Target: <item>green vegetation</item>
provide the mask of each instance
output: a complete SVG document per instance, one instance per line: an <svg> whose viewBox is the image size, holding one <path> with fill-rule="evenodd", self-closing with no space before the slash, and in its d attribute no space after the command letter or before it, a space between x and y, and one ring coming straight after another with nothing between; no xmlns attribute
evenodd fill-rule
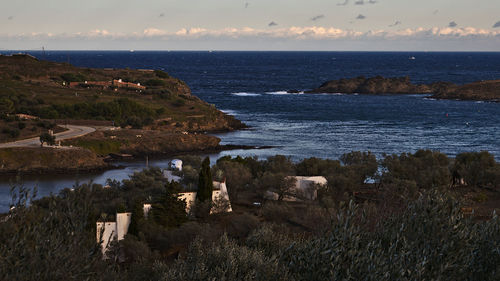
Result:
<svg viewBox="0 0 500 281"><path fill-rule="evenodd" d="M55 136L52 135L48 133L42 133L39 138L41 145L44 145L42 144L47 143L49 145L54 145L55 143Z"/></svg>
<svg viewBox="0 0 500 281"><path fill-rule="evenodd" d="M12 57L8 56L0 56L0 117L13 113L24 113L47 119L69 119L102 120L115 121L116 125L125 126L129 125L138 128L145 126L164 127L161 129L202 131L217 130L227 130L245 127L242 123L230 116L225 115L214 107L191 95L190 89L183 81L169 76L166 72L158 70L153 72L127 69L95 69L74 67L69 64L41 61L25 56ZM121 79L146 86L146 90L138 91L132 88L119 88L94 86L84 87L70 87L68 82L99 81L110 81L114 79ZM169 119L168 124L157 125L154 121L160 119ZM187 128L190 121L191 128Z"/></svg>
<svg viewBox="0 0 500 281"><path fill-rule="evenodd" d="M485 151L480 152L476 152L464 153L457 155L452 171L454 182L459 182L461 178L466 184L481 187L487 187L494 188L500 184L500 165L497 164L493 156L489 153Z"/></svg>
<svg viewBox="0 0 500 281"><path fill-rule="evenodd" d="M69 82L83 82L89 79L80 73L65 73L60 76L64 81Z"/></svg>
<svg viewBox="0 0 500 281"><path fill-rule="evenodd" d="M311 158L295 163L285 156L274 156L262 161L249 157L223 157L212 167L207 159L202 161L200 157L184 156L183 183L167 182L159 169L149 169L136 173L122 182L108 181L108 189L92 183L64 190L59 195L32 201L26 189L19 188L15 210L0 218L0 270L8 280L57 279L156 280L497 280L500 276L500 222L496 214L478 217L464 212L466 204L495 204L499 200L500 184L492 177L499 165L487 152L460 154L454 161L437 152L422 150L418 152L384 156L379 162L371 153L352 152L341 156L341 161ZM234 213L199 216L185 213L185 202L178 200L177 193L194 183L200 190L211 176L217 181L226 178ZM291 202L262 200L265 180L272 177L280 180L282 175L323 175L329 179L328 186L320 190L317 201ZM102 261L99 246L95 241L95 221L112 220L117 212L132 211L132 221L125 239L112 244L106 255L108 259ZM480 174L474 181L462 176L475 171L480 166L494 172ZM456 191L466 189L453 183L455 174L468 184L468 196ZM148 216L143 216L142 203L150 203L153 207Z"/></svg>
<svg viewBox="0 0 500 281"><path fill-rule="evenodd" d="M107 155L111 153L120 153L120 148L122 144L122 142L113 140L94 140L82 139L78 139L74 141L72 145L85 148L90 150L97 154L98 155Z"/></svg>
<svg viewBox="0 0 500 281"><path fill-rule="evenodd" d="M165 79L170 78L169 74L161 70L155 70L154 73L157 77Z"/></svg>
<svg viewBox="0 0 500 281"><path fill-rule="evenodd" d="M212 198L213 186L212 176L210 168L210 161L209 157L206 157L203 161L201 165L200 171L198 179L198 188L197 199L200 203L201 202L211 201Z"/></svg>
<svg viewBox="0 0 500 281"><path fill-rule="evenodd" d="M126 98L120 98L110 102L90 103L85 103L54 105L38 108L33 114L42 118L51 119L68 119L66 118L79 119L110 120L114 121L116 125L120 125L124 126L129 125L140 128L143 125L151 124L158 116L156 111Z"/></svg>

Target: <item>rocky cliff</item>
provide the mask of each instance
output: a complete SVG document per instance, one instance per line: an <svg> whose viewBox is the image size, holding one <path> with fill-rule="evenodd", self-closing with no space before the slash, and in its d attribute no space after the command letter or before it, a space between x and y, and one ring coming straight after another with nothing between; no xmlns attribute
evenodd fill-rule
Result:
<svg viewBox="0 0 500 281"><path fill-rule="evenodd" d="M432 93L432 86L426 85L416 85L411 83L409 77L385 78L381 76L378 76L370 78L365 78L363 75L355 78L347 79L332 80L324 83L320 87L306 92L307 93L343 93L350 94L354 93L365 94L399 94L406 93L410 94L421 93Z"/></svg>
<svg viewBox="0 0 500 281"><path fill-rule="evenodd" d="M304 92L307 93L335 93L352 94L356 93L361 94L433 94L432 97L438 99L478 100L493 101L497 102L500 101L500 80L481 81L462 85L458 85L448 82L437 82L429 84L413 84L408 77L387 78L380 76L369 78L363 76L353 78L327 81L317 88Z"/></svg>

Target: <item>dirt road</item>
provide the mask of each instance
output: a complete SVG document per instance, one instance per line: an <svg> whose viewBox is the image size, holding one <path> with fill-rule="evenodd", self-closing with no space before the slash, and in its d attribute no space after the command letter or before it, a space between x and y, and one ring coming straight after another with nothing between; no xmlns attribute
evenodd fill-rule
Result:
<svg viewBox="0 0 500 281"><path fill-rule="evenodd" d="M69 130L55 134L56 142L62 140L74 138L82 136L96 131L97 130L91 127L71 125L60 125L60 126ZM40 146L39 136L34 138L26 139L13 142L5 143L0 144L0 148L15 147L29 147Z"/></svg>

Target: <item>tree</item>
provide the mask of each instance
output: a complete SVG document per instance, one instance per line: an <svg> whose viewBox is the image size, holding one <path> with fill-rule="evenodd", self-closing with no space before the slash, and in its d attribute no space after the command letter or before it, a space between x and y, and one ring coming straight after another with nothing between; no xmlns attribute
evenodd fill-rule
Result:
<svg viewBox="0 0 500 281"><path fill-rule="evenodd" d="M0 116L3 116L13 112L14 110L14 103L8 98L1 98L0 101Z"/></svg>
<svg viewBox="0 0 500 281"><path fill-rule="evenodd" d="M140 226L142 223L144 219L144 212L143 205L140 201L136 201L133 207L131 220L128 231L128 234L131 234L137 237L140 231Z"/></svg>
<svg viewBox="0 0 500 281"><path fill-rule="evenodd" d="M346 166L357 178L357 183L363 184L367 178L373 178L377 172L378 168L378 164L375 155L370 152L365 152L354 151L342 155L340 159Z"/></svg>
<svg viewBox="0 0 500 281"><path fill-rule="evenodd" d="M265 172L263 176L259 180L259 185L263 192L270 191L274 192L278 194L278 199L279 201L283 200L285 196L290 196L294 197L297 195L295 187L296 185L296 178L282 173L277 173Z"/></svg>
<svg viewBox="0 0 500 281"><path fill-rule="evenodd" d="M492 186L494 187L500 183L500 165L496 163L493 155L486 151L481 152L469 152L458 154L456 158L452 169L453 179L453 183L457 183L464 180L467 185L482 187Z"/></svg>
<svg viewBox="0 0 500 281"><path fill-rule="evenodd" d="M217 161L217 167L221 169L225 178L228 187L228 191L231 201L236 201L240 192L246 189L252 182L252 175L250 169L244 165L238 162L232 161L223 161L221 162Z"/></svg>
<svg viewBox="0 0 500 281"><path fill-rule="evenodd" d="M212 199L213 185L212 177L210 167L210 161L209 157L207 157L203 160L202 165L200 171L198 180L198 184L197 201L202 202L204 202Z"/></svg>
<svg viewBox="0 0 500 281"><path fill-rule="evenodd" d="M48 133L42 133L40 136L39 141L40 139L41 146L43 146L43 143L46 143L50 145L54 145L55 143L55 136L52 135Z"/></svg>
<svg viewBox="0 0 500 281"><path fill-rule="evenodd" d="M171 228L178 227L187 220L186 213L186 205L184 201L179 200L177 194L181 187L179 183L173 181L166 184L164 193L159 199L159 200L152 205L152 208L148 217L150 217L158 224L167 228Z"/></svg>

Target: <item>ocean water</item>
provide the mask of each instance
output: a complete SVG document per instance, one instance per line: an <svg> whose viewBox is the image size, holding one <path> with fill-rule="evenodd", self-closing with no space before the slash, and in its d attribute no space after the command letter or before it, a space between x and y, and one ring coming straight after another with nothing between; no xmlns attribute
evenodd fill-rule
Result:
<svg viewBox="0 0 500 281"><path fill-rule="evenodd" d="M352 77L363 75L368 77L378 75L390 77L409 76L414 83L446 81L462 84L480 80L500 79L500 53L449 53L399 52L393 53L349 52L169 52L48 51L31 53L42 59L65 62L84 67L116 68L161 69L187 82L194 94L243 121L252 128L246 130L218 135L224 144L269 145L272 149L227 151L211 157L216 158L223 155L236 155L265 157L277 154L287 155L296 161L308 157L337 158L344 153L355 150L371 151L380 156L384 153L414 152L418 149L431 149L441 151L451 156L461 152L488 150L500 161L500 103L446 100L434 100L425 95L383 95L379 96L331 94L287 94L285 90L296 89L300 91L317 87L327 80ZM77 176L61 179L29 179L28 184L52 186L54 191L68 185ZM85 180L92 178L102 183L106 177L122 178L135 169L130 169L77 178ZM0 186L0 210L4 201L6 187L5 180ZM158 161L159 166L165 165L165 161Z"/></svg>

